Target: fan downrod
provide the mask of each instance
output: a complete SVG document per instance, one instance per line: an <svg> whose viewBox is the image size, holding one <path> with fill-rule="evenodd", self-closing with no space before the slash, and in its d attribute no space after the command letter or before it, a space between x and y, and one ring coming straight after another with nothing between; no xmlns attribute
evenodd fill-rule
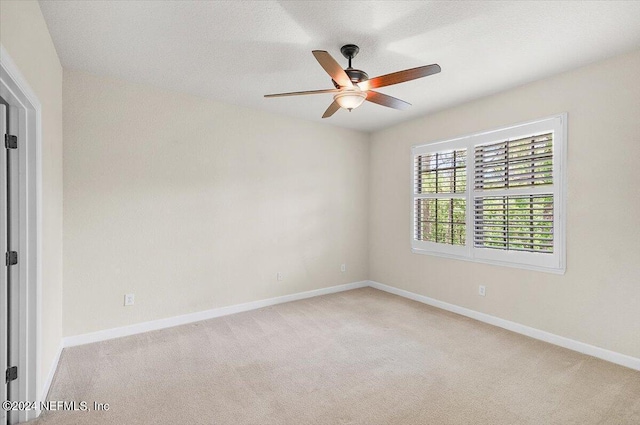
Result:
<svg viewBox="0 0 640 425"><path fill-rule="evenodd" d="M342 46L340 50L342 54L349 62L348 68L352 68L351 61L352 59L356 57L359 51L359 47L357 45L353 44L347 44L343 46Z"/></svg>
<svg viewBox="0 0 640 425"><path fill-rule="evenodd" d="M359 46L352 44L349 44L342 46L340 50L343 56L349 60L348 67L344 70L354 84L364 81L368 80L369 78L366 72L358 69L354 69L351 62L353 58L357 55L359 51ZM335 87L339 89L342 87L332 79L332 82Z"/></svg>

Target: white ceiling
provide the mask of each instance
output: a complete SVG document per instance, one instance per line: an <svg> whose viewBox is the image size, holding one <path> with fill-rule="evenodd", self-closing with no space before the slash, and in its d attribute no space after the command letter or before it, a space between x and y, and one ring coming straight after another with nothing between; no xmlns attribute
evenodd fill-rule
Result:
<svg viewBox="0 0 640 425"><path fill-rule="evenodd" d="M40 4L63 66L210 98L221 101L364 131L373 131L405 120L529 82L640 47L640 2L597 2L397 1L111 1L41 1ZM330 94L270 99L262 98L267 93L331 88L331 81L310 53L313 49L327 50L346 68L346 61L339 52L341 45L349 43L360 45L360 53L352 64L372 77L403 69L435 63L443 67L440 74L378 90L414 104L408 111L398 111L367 102L351 113L341 110L328 120L319 118L332 100Z"/></svg>

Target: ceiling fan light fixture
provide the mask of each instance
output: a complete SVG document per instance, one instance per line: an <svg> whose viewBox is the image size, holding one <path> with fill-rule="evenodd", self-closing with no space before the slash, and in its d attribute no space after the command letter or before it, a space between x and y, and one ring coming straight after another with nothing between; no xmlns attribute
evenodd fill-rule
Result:
<svg viewBox="0 0 640 425"><path fill-rule="evenodd" d="M345 70L326 50L313 50L312 54L321 66L331 78L332 83L335 89L326 89L296 92L281 93L264 95L268 98L326 93L335 93L333 101L325 111L321 118L328 118L332 116L340 109L346 109L350 111L360 106L365 100L383 106L399 110L404 110L411 106L409 103L393 97L373 90L379 88L397 84L439 73L441 69L439 65L435 64L408 69L370 78L366 72L352 67L352 61L359 51L359 47L352 44L342 46L341 51L344 57L348 59L348 66Z"/></svg>
<svg viewBox="0 0 640 425"><path fill-rule="evenodd" d="M358 107L363 103L367 96L367 93L359 90L346 90L339 93L334 96L334 100L339 104L341 108L346 109L350 111Z"/></svg>

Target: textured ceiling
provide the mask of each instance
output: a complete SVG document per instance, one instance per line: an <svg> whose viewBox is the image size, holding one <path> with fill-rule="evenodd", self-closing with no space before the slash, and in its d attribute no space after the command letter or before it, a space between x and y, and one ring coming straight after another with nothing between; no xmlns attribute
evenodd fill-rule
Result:
<svg viewBox="0 0 640 425"><path fill-rule="evenodd" d="M640 47L640 1L554 2L354 1L81 1L41 0L40 4L63 66L210 98L221 101L364 131L373 131L415 117L532 81ZM350 43L359 44L360 53L352 65L367 72L370 77L437 62L443 69L440 74L378 90L414 104L408 111L398 111L367 102L350 113L341 109L332 118L321 120L321 115L332 100L330 94L270 99L262 98L266 93L332 88L330 80L311 54L314 49L327 50L346 68L346 61L339 52L341 45Z"/></svg>

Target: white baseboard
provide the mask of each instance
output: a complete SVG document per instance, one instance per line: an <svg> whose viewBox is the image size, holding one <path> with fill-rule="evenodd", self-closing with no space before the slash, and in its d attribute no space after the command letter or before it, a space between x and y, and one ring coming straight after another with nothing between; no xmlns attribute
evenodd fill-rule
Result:
<svg viewBox="0 0 640 425"><path fill-rule="evenodd" d="M266 299L193 313L145 322L132 325L63 338L63 347L69 347L107 340L181 325L214 318L261 308L274 305L309 298L344 291L365 287L369 285L369 281L362 281L345 284Z"/></svg>
<svg viewBox="0 0 640 425"><path fill-rule="evenodd" d="M43 398L47 394L56 369L62 348L75 346L167 328L261 308L274 305L369 286L393 294L458 314L562 347L640 371L640 359L574 340L466 308L373 281L361 281L262 300L261 300L162 319L116 328L64 338L44 387Z"/></svg>
<svg viewBox="0 0 640 425"><path fill-rule="evenodd" d="M468 317L524 335L578 352L598 358L636 370L640 370L640 358L633 357L591 345L520 324L466 308L451 304L425 296L417 294L373 281L369 281L369 286L393 294Z"/></svg>
<svg viewBox="0 0 640 425"><path fill-rule="evenodd" d="M49 392L54 377L58 367L60 358L64 347L63 342L61 341L58 348L57 352L51 365L50 370L46 379L43 386L41 396L39 401L45 401Z"/></svg>

